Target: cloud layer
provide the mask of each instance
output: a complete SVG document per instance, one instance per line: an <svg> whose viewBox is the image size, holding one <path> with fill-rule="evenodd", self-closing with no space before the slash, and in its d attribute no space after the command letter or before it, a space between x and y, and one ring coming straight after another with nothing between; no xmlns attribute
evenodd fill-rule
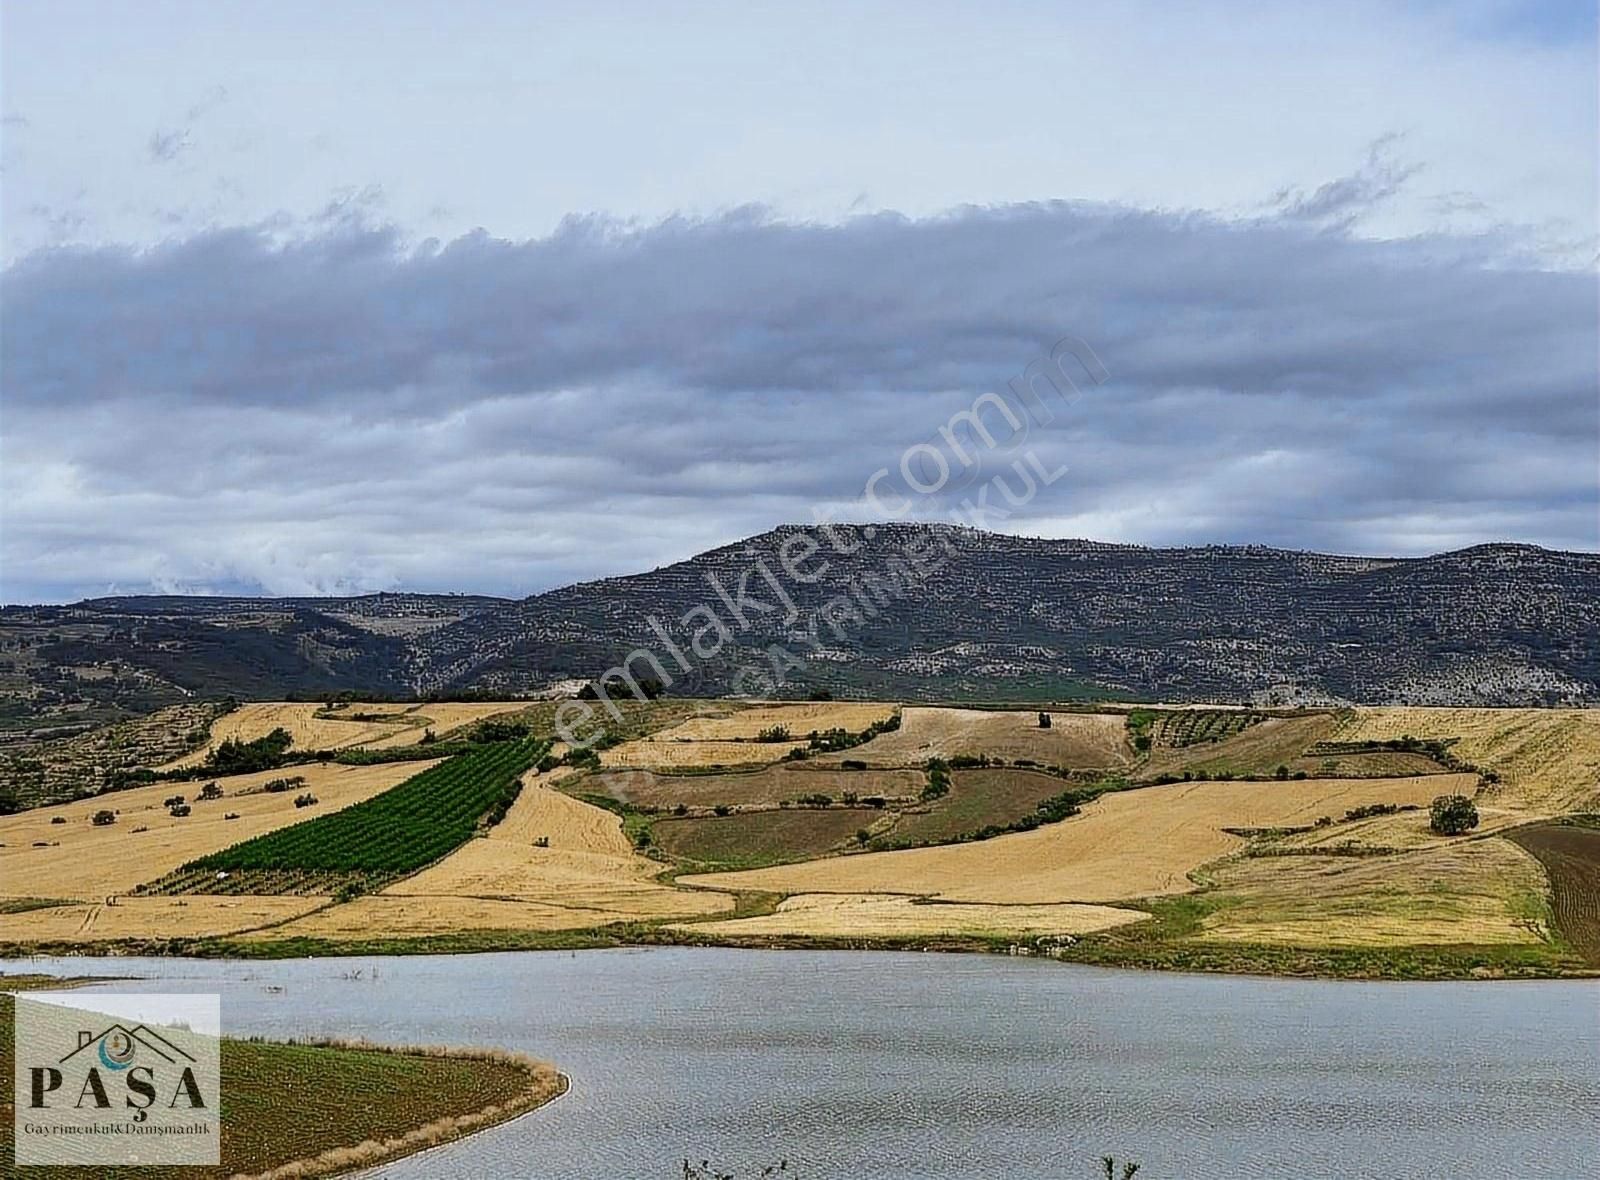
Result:
<svg viewBox="0 0 1600 1180"><path fill-rule="evenodd" d="M917 221L884 213L827 225L785 223L755 209L639 227L576 218L545 239L512 242L481 234L411 245L394 229L341 216L289 236L280 225L216 229L147 249L102 247L35 252L3 274L3 598L12 602L148 587L289 593L406 587L524 594L569 580L646 568L784 521L809 520L816 505L859 518L862 483L983 391L999 389L1067 334L1089 341L1111 376L1027 444L1070 472L1000 526L1012 531L1158 543L1249 542L1359 552L1425 552L1497 538L1596 548L1596 289L1592 275L1539 268L1487 238L1358 239L1347 228L1353 206L1381 199L1405 178L1377 158L1363 177L1284 200L1278 214L1245 220L1066 202L963 210ZM968 488L918 503L917 514L943 520Z"/></svg>

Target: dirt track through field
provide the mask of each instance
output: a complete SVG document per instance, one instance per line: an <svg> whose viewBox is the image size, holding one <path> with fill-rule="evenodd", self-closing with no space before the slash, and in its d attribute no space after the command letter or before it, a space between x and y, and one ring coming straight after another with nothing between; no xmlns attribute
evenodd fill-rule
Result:
<svg viewBox="0 0 1600 1180"><path fill-rule="evenodd" d="M1564 939L1591 965L1600 966L1600 829L1550 824L1527 828L1509 834L1509 838L1538 859L1550 879L1555 922Z"/></svg>

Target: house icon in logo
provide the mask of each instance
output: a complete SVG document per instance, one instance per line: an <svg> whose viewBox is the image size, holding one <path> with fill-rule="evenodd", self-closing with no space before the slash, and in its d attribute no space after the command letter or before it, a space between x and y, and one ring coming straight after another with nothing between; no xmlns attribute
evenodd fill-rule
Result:
<svg viewBox="0 0 1600 1180"><path fill-rule="evenodd" d="M101 1065L113 1071L120 1071L130 1066L141 1048L167 1063L194 1062L196 1058L180 1048L171 1041L142 1024L129 1028L121 1024L113 1024L97 1034L87 1030L79 1030L77 1047L59 1059L64 1063L86 1050L95 1049Z"/></svg>

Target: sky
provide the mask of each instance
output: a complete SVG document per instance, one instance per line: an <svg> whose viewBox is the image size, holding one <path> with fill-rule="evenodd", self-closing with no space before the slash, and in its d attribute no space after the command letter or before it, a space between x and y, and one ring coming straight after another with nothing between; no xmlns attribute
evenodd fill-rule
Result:
<svg viewBox="0 0 1600 1180"><path fill-rule="evenodd" d="M979 523L1005 532L1158 545L1245 543L1366 554L1421 554L1503 539L1585 551L1600 548L1600 397L1597 393L1596 30L1592 3L1406 2L744 5L419 3L125 4L3 0L0 35L0 602L139 592L307 594L403 589L525 595L573 581L649 569L784 523L901 518ZM1098 363L1071 406L973 458L934 492L862 499L875 471L906 492L905 456L1069 338ZM1026 461L1049 481L974 516L985 486Z"/></svg>

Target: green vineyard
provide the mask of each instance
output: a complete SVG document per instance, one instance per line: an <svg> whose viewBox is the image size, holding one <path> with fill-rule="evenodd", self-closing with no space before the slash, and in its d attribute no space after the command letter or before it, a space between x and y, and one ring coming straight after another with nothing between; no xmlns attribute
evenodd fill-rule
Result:
<svg viewBox="0 0 1600 1180"><path fill-rule="evenodd" d="M449 759L410 778L383 793L340 811L259 836L185 865L173 875L193 881L219 872L277 874L352 874L371 880L391 879L425 867L467 841L482 822L497 823L520 791L520 777L548 751L549 742L538 739L493 743Z"/></svg>

